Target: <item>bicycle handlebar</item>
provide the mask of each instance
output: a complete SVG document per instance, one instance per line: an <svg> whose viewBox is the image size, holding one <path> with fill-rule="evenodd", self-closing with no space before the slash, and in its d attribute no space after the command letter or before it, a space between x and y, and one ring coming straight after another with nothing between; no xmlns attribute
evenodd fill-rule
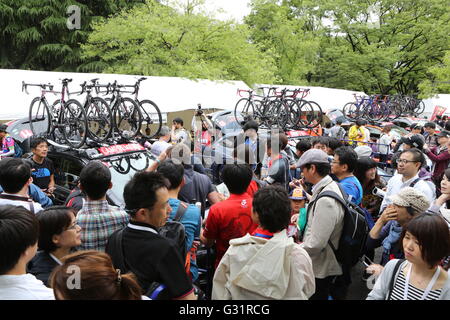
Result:
<svg viewBox="0 0 450 320"><path fill-rule="evenodd" d="M48 87L49 91L53 91L54 85L50 84L51 83L45 84L37 84L25 83L23 80L22 82L22 92L26 91L24 92L27 94L29 94L28 90L27 92L27 87L30 86L35 86L39 87L44 90L47 90Z"/></svg>

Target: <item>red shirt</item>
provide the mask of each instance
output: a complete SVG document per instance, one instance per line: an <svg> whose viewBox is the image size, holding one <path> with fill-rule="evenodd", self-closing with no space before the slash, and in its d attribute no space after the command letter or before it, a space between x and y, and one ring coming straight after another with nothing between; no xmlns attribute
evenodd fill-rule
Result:
<svg viewBox="0 0 450 320"><path fill-rule="evenodd" d="M258 191L259 187L256 181L254 180L252 180L249 185L246 192L251 198L253 198L255 193Z"/></svg>
<svg viewBox="0 0 450 320"><path fill-rule="evenodd" d="M204 146L211 146L211 134L206 130L207 131L202 131L201 136L201 145Z"/></svg>
<svg viewBox="0 0 450 320"><path fill-rule="evenodd" d="M204 232L204 238L216 240L216 256L215 269L227 250L231 239L239 238L249 233L251 234L257 227L258 225L254 223L251 217L252 205L252 198L246 193L240 195L232 194L227 200L214 204L210 209L206 222Z"/></svg>

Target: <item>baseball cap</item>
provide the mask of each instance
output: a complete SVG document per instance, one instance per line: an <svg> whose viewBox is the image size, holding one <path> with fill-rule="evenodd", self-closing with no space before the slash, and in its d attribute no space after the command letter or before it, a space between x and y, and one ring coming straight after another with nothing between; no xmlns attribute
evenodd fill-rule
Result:
<svg viewBox="0 0 450 320"><path fill-rule="evenodd" d="M358 156L358 158L365 157L370 157L372 154L372 149L368 146L359 146L354 149Z"/></svg>
<svg viewBox="0 0 450 320"><path fill-rule="evenodd" d="M418 190L414 188L410 187L402 188L399 193L390 197L390 200L395 204L399 206L405 207L409 207L413 208L417 212L422 213L426 211L429 207L430 203L425 194Z"/></svg>
<svg viewBox="0 0 450 320"><path fill-rule="evenodd" d="M8 126L5 124L0 124L0 132L7 132L7 130Z"/></svg>
<svg viewBox="0 0 450 320"><path fill-rule="evenodd" d="M414 135L410 137L405 139L404 142L404 143L409 145L420 150L422 150L424 145L424 141L416 135Z"/></svg>
<svg viewBox="0 0 450 320"><path fill-rule="evenodd" d="M302 200L306 199L306 195L303 189L301 188L295 188L294 191L293 189L289 195L289 199L296 200Z"/></svg>
<svg viewBox="0 0 450 320"><path fill-rule="evenodd" d="M305 165L315 163L319 164L320 163L329 164L328 156L324 151L317 149L311 149L307 151L302 155L297 163L297 167L299 168L304 166Z"/></svg>
<svg viewBox="0 0 450 320"><path fill-rule="evenodd" d="M450 132L445 130L442 131L437 134L438 137L445 137L449 138L450 136Z"/></svg>

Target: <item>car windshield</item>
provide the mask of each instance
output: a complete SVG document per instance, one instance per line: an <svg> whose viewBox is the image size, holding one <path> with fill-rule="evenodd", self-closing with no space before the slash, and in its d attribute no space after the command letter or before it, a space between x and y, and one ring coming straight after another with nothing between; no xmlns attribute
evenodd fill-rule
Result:
<svg viewBox="0 0 450 320"><path fill-rule="evenodd" d="M149 152L141 152L139 153L135 153L131 155L113 157L103 161L107 164L110 169L112 181L113 186L111 191L116 197L119 201L119 203L124 204L123 195L123 191L125 186L128 182L133 176L136 172L144 170L150 166L153 162L152 157Z"/></svg>
<svg viewBox="0 0 450 320"><path fill-rule="evenodd" d="M215 124L219 127L220 127L223 134L237 131L241 131L241 127L240 126L236 121L236 119L233 113L227 113L217 117L215 120ZM237 113L237 117L239 122L243 122L245 120L244 119L241 114Z"/></svg>

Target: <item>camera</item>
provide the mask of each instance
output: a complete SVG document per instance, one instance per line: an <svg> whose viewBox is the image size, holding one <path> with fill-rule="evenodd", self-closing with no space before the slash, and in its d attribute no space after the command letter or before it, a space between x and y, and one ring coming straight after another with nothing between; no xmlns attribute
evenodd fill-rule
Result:
<svg viewBox="0 0 450 320"><path fill-rule="evenodd" d="M374 195L375 195L381 198L384 198L386 194L386 192L379 188L375 187L372 192L373 194Z"/></svg>
<svg viewBox="0 0 450 320"><path fill-rule="evenodd" d="M203 110L201 108L201 104L198 104L198 108L196 112L196 116L201 116L203 114Z"/></svg>

